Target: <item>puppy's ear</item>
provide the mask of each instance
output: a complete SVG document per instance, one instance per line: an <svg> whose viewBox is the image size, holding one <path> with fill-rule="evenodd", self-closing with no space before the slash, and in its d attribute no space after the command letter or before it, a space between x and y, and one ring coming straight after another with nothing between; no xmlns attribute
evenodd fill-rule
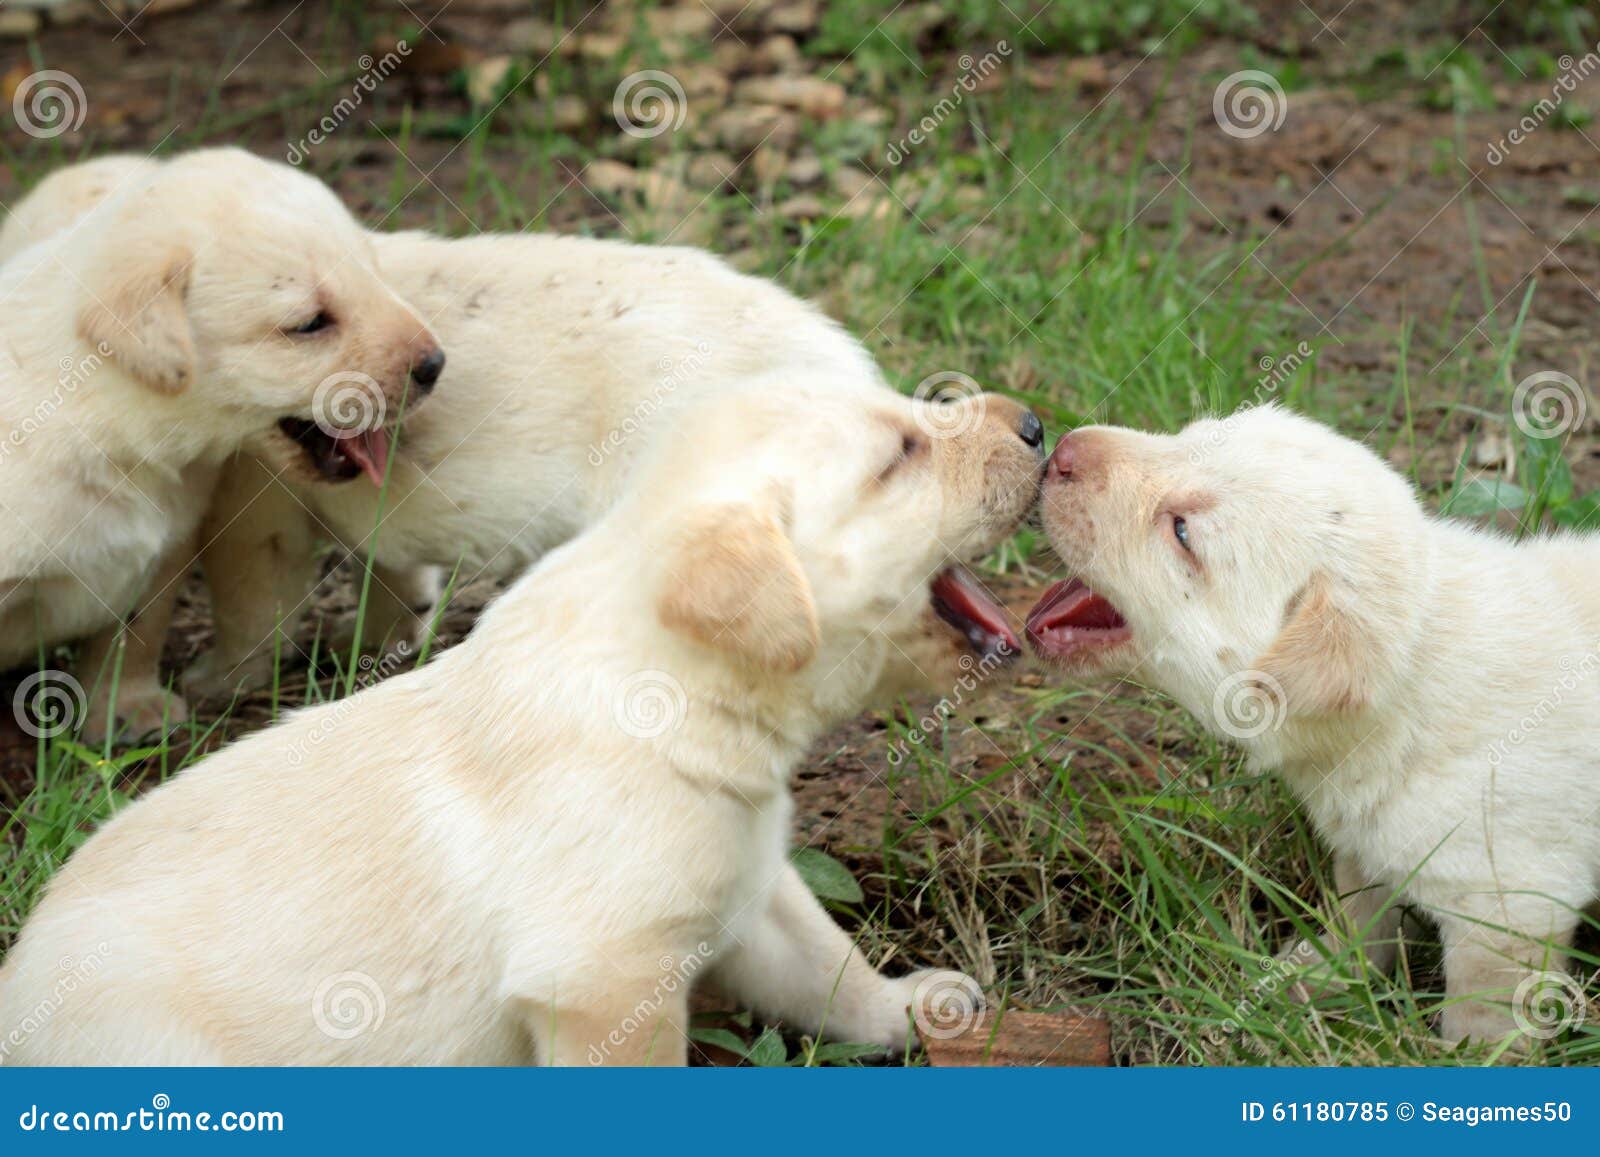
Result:
<svg viewBox="0 0 1600 1157"><path fill-rule="evenodd" d="M1266 651L1252 664L1267 692L1283 696L1287 710L1296 714L1350 714L1370 705L1388 655L1376 631L1353 610L1342 604L1329 577L1314 575L1293 600L1286 623Z"/></svg>
<svg viewBox="0 0 1600 1157"><path fill-rule="evenodd" d="M111 240L103 255L103 260L86 281L85 301L78 315L78 332L83 339L107 352L129 374L159 393L178 394L188 386L195 373L195 351L185 301L193 254L182 244L136 234Z"/></svg>
<svg viewBox="0 0 1600 1157"><path fill-rule="evenodd" d="M664 625L708 647L739 656L757 667L787 673L799 670L812 660L820 643L819 626L811 589L783 527L776 516L742 504L717 507L703 513L686 528L672 548L658 601L658 614Z"/></svg>

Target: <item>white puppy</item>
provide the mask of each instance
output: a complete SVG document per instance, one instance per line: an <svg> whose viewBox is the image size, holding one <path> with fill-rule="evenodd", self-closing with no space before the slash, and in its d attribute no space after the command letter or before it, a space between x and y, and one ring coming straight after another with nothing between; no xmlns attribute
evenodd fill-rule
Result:
<svg viewBox="0 0 1600 1157"><path fill-rule="evenodd" d="M790 769L824 731L909 677L931 686L960 675L969 637L1018 645L999 613L951 563L990 550L1036 500L1042 460L1016 404L985 395L950 408L973 418L939 438L927 406L873 383L783 374L687 408L635 472L635 484L596 526L548 556L489 609L467 641L432 663L336 703L303 710L213 756L118 815L61 869L0 973L0 1028L16 1025L51 992L66 955L97 964L36 1030L0 1040L9 1060L32 1064L224 1064L683 1063L689 975L696 974L805 1030L901 1049L915 978L881 978L811 896L788 862Z"/></svg>
<svg viewBox="0 0 1600 1157"><path fill-rule="evenodd" d="M1377 968L1392 962L1401 901L1417 906L1437 923L1444 947L1447 995L1440 1028L1448 1040L1510 1033L1544 970L1558 970L1581 909L1600 896L1600 821L1592 791L1600 728L1600 539L1568 536L1522 542L1424 514L1407 482L1363 446L1293 413L1265 406L1163 437L1117 428L1084 428L1061 439L1052 459L1043 500L1045 527L1073 579L1052 589L1029 616L1029 636L1036 650L1074 674L1134 674L1168 693L1215 732L1241 740L1255 764L1279 772L1331 847L1344 910L1329 950L1360 934Z"/></svg>
<svg viewBox="0 0 1600 1157"><path fill-rule="evenodd" d="M248 437L284 419L323 421L346 444L382 444L382 432L318 409L318 385L335 375L353 376L396 410L412 383L425 390L436 380L443 356L424 322L378 277L371 241L323 184L281 165L227 149L193 153L168 163L99 170L98 198L30 245L25 230L12 230L0 276L0 389L0 669L36 661L42 650L100 632L80 661L89 678L102 678L123 617L148 614L158 625L134 632L119 708L144 726L183 715L183 705L162 691L153 669L171 601L220 463ZM54 204L47 189L34 203Z"/></svg>
<svg viewBox="0 0 1600 1157"><path fill-rule="evenodd" d="M869 355L837 325L771 282L740 274L702 251L553 236L495 234L454 241L408 232L371 237L386 279L425 316L451 355L448 401L406 417L384 489L315 424L300 421L252 444L259 456L241 458L225 474L201 537L216 629L215 645L185 676L191 695L212 696L269 682L276 655L292 648L277 632L290 633L317 580L316 539L331 539L375 563L362 630L369 642L425 634L443 574L459 568L459 579L511 576L594 520L611 503L655 426L678 407L776 368L825 379L878 379ZM141 158L113 157L61 170L20 205L0 235L0 256L25 240L49 235L94 207L108 183L154 163Z"/></svg>

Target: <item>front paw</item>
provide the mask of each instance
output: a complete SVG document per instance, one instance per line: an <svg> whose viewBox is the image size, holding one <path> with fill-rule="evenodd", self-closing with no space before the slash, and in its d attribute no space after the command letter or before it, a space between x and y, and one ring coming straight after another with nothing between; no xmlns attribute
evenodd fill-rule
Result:
<svg viewBox="0 0 1600 1157"><path fill-rule="evenodd" d="M925 969L888 982L890 990L885 999L895 1013L897 1033L886 1033L885 1044L892 1050L901 1051L919 1035L924 1039L952 1039L970 1031L986 1011L986 1000L982 988L975 979L958 971L943 969Z"/></svg>
<svg viewBox="0 0 1600 1157"><path fill-rule="evenodd" d="M190 700L201 703L225 703L234 696L248 693L271 685L273 674L273 658L267 654L253 655L241 662L229 661L214 649L202 655L187 668L179 681L183 692Z"/></svg>
<svg viewBox="0 0 1600 1157"><path fill-rule="evenodd" d="M186 722L189 717L189 709L183 696L152 682L144 685L134 684L118 688L114 710L108 696L97 697L90 707L80 737L88 744L102 744L109 736L121 741L131 742L144 737L163 735Z"/></svg>

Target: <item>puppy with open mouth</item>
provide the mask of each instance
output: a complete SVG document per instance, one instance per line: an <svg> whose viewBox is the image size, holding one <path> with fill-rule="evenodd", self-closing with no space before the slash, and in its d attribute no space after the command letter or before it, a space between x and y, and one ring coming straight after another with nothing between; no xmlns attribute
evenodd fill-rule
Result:
<svg viewBox="0 0 1600 1157"><path fill-rule="evenodd" d="M1043 466L1035 419L1014 403L987 395L955 403L975 419L947 437L929 433L924 404L876 384L779 374L686 407L645 455L622 497L593 527L548 555L486 611L470 637L432 663L334 703L307 709L212 756L118 814L60 869L0 972L0 1023L15 1023L48 996L65 955L100 960L93 976L4 1059L27 1064L684 1064L690 979L702 980L805 1031L902 1050L919 977L883 978L832 921L789 863L789 771L826 729L912 682L934 690L959 675L971 647L1016 641L1000 610L960 567L1009 536L1036 501ZM334 1002L355 997L370 1012L359 1025L334 1018Z"/></svg>
<svg viewBox="0 0 1600 1157"><path fill-rule="evenodd" d="M438 379L444 356L428 326L378 275L369 238L325 185L299 172L234 149L212 149L157 163L89 167L93 192L59 203L47 187L29 198L37 211L70 216L34 230L8 230L0 294L9 304L0 326L0 670L32 663L59 644L89 638L78 659L85 682L99 681L90 730L102 730L120 655L117 712L138 732L184 719L185 704L162 688L155 669L172 604L223 461L250 437L279 423L325 423L349 445L378 446L381 434L358 416L324 410L324 382L358 381L368 407L417 405Z"/></svg>
<svg viewBox="0 0 1600 1157"><path fill-rule="evenodd" d="M1572 535L1521 542L1425 514L1407 481L1364 446L1284 409L1264 407L1193 424L1174 437L1094 426L1064 435L1051 458L1041 504L1045 527L1071 578L1054 586L1028 616L1027 635L1037 654L1073 676L1134 675L1171 695L1215 733L1240 741L1256 765L1279 773L1332 849L1341 908L1320 949L1331 957L1356 944L1380 970L1393 962L1403 902L1435 921L1443 944L1447 996L1439 1023L1445 1039L1500 1038L1514 1031L1542 976L1560 969L1581 910L1600 895L1600 817L1593 803L1594 753L1600 749L1600 539ZM1319 953L1297 945L1293 958L1314 961Z"/></svg>

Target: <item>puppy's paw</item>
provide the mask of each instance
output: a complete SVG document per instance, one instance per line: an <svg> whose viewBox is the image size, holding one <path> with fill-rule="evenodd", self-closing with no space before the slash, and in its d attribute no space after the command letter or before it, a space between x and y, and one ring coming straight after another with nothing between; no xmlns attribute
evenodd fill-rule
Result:
<svg viewBox="0 0 1600 1157"><path fill-rule="evenodd" d="M889 1035L887 1046L899 1052L919 1034L924 1038L949 1039L964 1034L976 1024L987 1007L982 988L975 979L958 971L943 969L926 969L886 982L891 990L886 999L893 1007L898 1035Z"/></svg>
<svg viewBox="0 0 1600 1157"><path fill-rule="evenodd" d="M84 742L92 745L103 743L109 735L120 741L131 742L142 738L162 735L186 722L189 717L189 709L184 697L157 684L129 685L118 688L114 713L108 696L97 697L90 705L80 734Z"/></svg>
<svg viewBox="0 0 1600 1157"><path fill-rule="evenodd" d="M180 685L184 695L193 702L224 703L236 694L242 694L272 685L273 661L271 655L257 654L239 663L226 659L214 649L199 657L181 676Z"/></svg>
<svg viewBox="0 0 1600 1157"><path fill-rule="evenodd" d="M1473 1000L1466 1000L1448 1005L1441 1011L1439 1022L1439 1035L1447 1043L1455 1044L1464 1041L1497 1043L1511 1036L1508 1052L1514 1055L1523 1055L1530 1051L1533 1041L1524 1033L1508 1006Z"/></svg>

